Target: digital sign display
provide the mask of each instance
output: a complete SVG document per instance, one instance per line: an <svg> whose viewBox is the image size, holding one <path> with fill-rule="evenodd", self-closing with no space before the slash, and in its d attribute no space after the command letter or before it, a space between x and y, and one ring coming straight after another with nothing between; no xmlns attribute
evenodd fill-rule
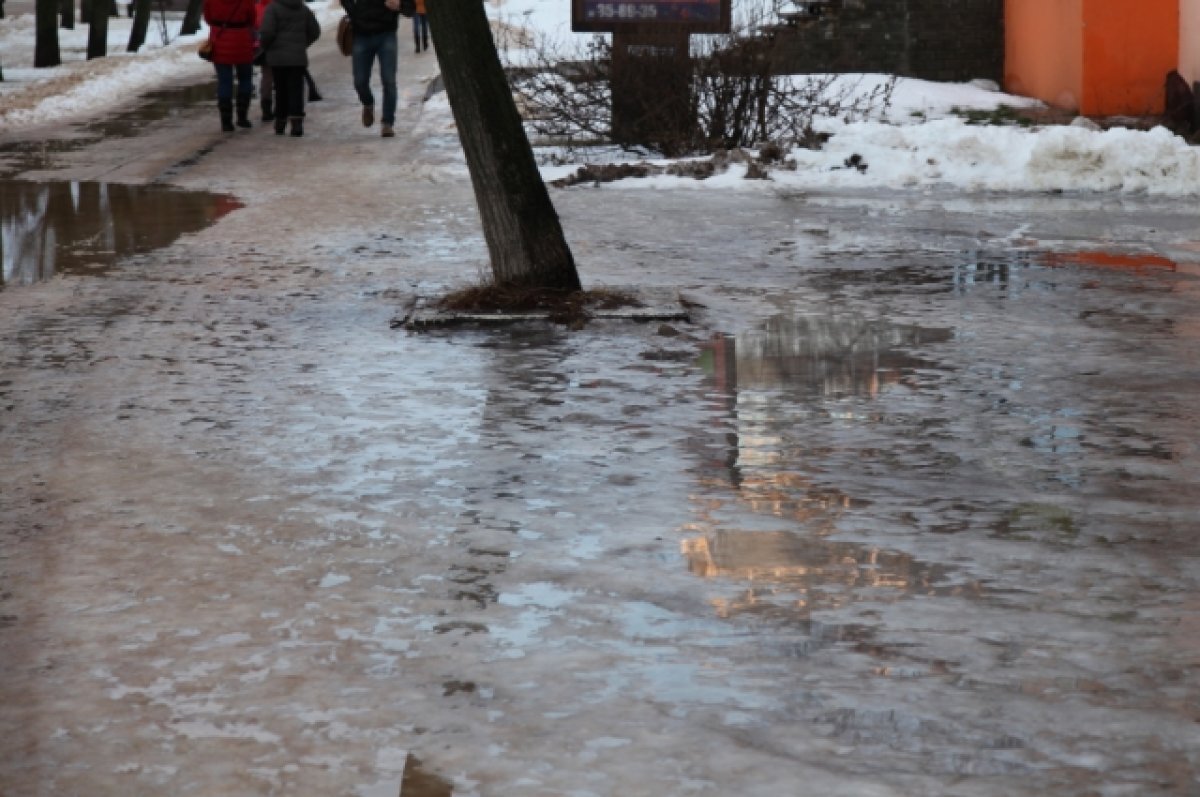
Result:
<svg viewBox="0 0 1200 797"><path fill-rule="evenodd" d="M730 0L573 0L572 15L572 30L577 31L618 31L635 29L649 31L660 29L683 30L700 33L715 33L728 32L730 28Z"/></svg>

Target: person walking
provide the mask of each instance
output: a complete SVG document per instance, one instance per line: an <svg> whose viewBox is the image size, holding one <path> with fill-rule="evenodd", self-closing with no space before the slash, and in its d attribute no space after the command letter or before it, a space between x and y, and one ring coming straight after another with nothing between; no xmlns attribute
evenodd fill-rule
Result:
<svg viewBox="0 0 1200 797"><path fill-rule="evenodd" d="M273 107L273 77L270 66L263 64L261 68L261 75L259 87L260 104L262 111L262 122L273 121L275 117ZM306 67L304 71L304 79L308 87L307 102L316 102L323 99L309 69ZM263 13L272 0L256 0L255 4L256 14L256 31L261 28Z"/></svg>
<svg viewBox="0 0 1200 797"><path fill-rule="evenodd" d="M236 75L237 126L247 128L252 126L247 114L253 93L253 73L255 8L253 0L203 0L203 16L210 29L210 39L212 43L212 61L217 77L217 95L221 129L225 132L235 131L233 119L234 105L234 80Z"/></svg>
<svg viewBox="0 0 1200 797"><path fill-rule="evenodd" d="M276 135L283 135L290 123L292 136L303 136L305 93L304 73L308 64L307 48L320 38L320 24L304 0L271 0L264 11L259 36L265 55L265 63L271 69L274 92L274 127Z"/></svg>
<svg viewBox="0 0 1200 797"><path fill-rule="evenodd" d="M275 120L273 96L273 74L270 66L265 63L260 66L261 74L259 85L259 96L263 122L269 122ZM272 0L256 0L255 5L256 20L255 25L256 39L261 47L261 40L258 33L261 29L264 12Z"/></svg>
<svg viewBox="0 0 1200 797"><path fill-rule="evenodd" d="M398 35L400 0L341 0L341 4L350 18L353 34L352 63L354 86L362 106L361 120L364 127L372 127L375 119L374 97L370 85L374 61L378 58L383 94L381 121L381 136L394 137L395 112L398 100L396 78L398 55Z"/></svg>
<svg viewBox="0 0 1200 797"><path fill-rule="evenodd" d="M426 0L416 0L415 5L415 12L413 15L413 33L415 45L415 52L419 54L423 50L428 52L429 46L429 33L428 20L426 14Z"/></svg>

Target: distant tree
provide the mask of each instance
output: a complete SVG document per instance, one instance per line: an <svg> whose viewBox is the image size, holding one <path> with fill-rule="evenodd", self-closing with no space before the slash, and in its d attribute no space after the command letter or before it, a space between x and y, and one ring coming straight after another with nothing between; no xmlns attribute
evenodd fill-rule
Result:
<svg viewBox="0 0 1200 797"><path fill-rule="evenodd" d="M35 11L35 26L36 30L35 43L34 66L38 68L58 66L62 63L58 37L58 19L59 11L58 6L59 0L36 0Z"/></svg>
<svg viewBox="0 0 1200 797"><path fill-rule="evenodd" d="M203 5L203 0L189 0L186 8L181 27L180 35L191 35L199 32Z"/></svg>
<svg viewBox="0 0 1200 797"><path fill-rule="evenodd" d="M541 176L497 52L483 3L476 0L438 0L427 4L430 27L440 68L469 169L497 286L541 288L569 291L581 290L581 283L560 222Z"/></svg>
<svg viewBox="0 0 1200 797"><path fill-rule="evenodd" d="M82 24L89 25L91 20L93 5L93 0L80 0L80 21Z"/></svg>
<svg viewBox="0 0 1200 797"><path fill-rule="evenodd" d="M151 0L133 0L133 21L131 27L130 36L126 52L137 52L144 43L151 14Z"/></svg>
<svg viewBox="0 0 1200 797"><path fill-rule="evenodd" d="M101 58L107 56L107 40L109 15L105 13L108 4L106 0L93 0L92 7L91 21L89 25L87 49L87 59Z"/></svg>
<svg viewBox="0 0 1200 797"><path fill-rule="evenodd" d="M64 29L74 30L75 25L75 11L74 0L60 0L60 26Z"/></svg>

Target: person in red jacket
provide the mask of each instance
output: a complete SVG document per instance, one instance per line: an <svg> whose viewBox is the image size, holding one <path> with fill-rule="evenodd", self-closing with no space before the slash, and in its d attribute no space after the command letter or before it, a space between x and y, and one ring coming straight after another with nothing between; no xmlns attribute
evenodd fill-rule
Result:
<svg viewBox="0 0 1200 797"><path fill-rule="evenodd" d="M203 0L203 16L210 29L210 39L213 45L212 60L217 76L217 94L222 130L228 132L234 131L233 115L234 105L234 78L236 73L237 85L237 126L251 128L248 111L253 91L253 60L255 45L254 31L256 20L254 0Z"/></svg>

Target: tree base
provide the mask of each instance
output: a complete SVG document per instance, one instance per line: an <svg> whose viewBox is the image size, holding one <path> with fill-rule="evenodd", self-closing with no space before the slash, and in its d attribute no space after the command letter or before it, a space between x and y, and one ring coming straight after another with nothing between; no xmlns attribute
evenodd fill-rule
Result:
<svg viewBox="0 0 1200 797"><path fill-rule="evenodd" d="M439 297L411 297L404 312L392 321L392 327L416 330L459 325L502 324L533 321L554 323L576 329L582 328L593 319L618 319L644 321L689 321L688 304L672 291L653 292L642 289L623 289L611 288L575 291L488 285L468 287Z"/></svg>

